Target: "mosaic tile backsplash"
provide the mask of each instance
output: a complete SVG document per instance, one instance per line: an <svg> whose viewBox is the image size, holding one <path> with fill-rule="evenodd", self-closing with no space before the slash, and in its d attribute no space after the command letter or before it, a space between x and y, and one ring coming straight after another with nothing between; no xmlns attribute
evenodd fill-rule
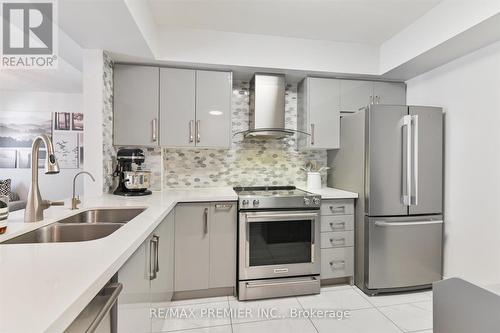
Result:
<svg viewBox="0 0 500 333"><path fill-rule="evenodd" d="M296 136L280 139L243 139L242 135L233 135L231 148L227 150L209 149L163 149L164 188L201 187L214 187L244 185L293 185L304 186L306 181L306 173L300 169L307 161L314 161L319 166L326 166L327 160L327 150L305 151L297 151ZM232 115L232 134L248 129L250 116L249 103L249 81L233 81ZM287 85L285 100L285 128L297 129L297 85ZM323 179L324 184L327 179Z"/></svg>

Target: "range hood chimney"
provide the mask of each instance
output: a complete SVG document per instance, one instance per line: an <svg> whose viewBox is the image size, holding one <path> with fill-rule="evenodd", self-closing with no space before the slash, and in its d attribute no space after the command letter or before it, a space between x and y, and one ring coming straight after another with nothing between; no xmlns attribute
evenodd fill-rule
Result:
<svg viewBox="0 0 500 333"><path fill-rule="evenodd" d="M295 131L291 130L285 129L285 76L276 74L255 74L250 83L250 129L245 133L245 137L256 137L281 138L293 135Z"/></svg>

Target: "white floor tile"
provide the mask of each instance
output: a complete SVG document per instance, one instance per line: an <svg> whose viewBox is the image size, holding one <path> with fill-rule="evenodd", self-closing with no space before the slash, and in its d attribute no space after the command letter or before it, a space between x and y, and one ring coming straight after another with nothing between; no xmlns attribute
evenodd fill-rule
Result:
<svg viewBox="0 0 500 333"><path fill-rule="evenodd" d="M170 302L168 306L180 306L196 304L212 303L219 302L223 302L228 300L228 296L222 296L218 297L214 297L202 298L190 299L174 301Z"/></svg>
<svg viewBox="0 0 500 333"><path fill-rule="evenodd" d="M432 302L430 301L418 303L393 305L385 307L380 307L379 310L383 313L399 327L405 332L423 330L432 328Z"/></svg>
<svg viewBox="0 0 500 333"><path fill-rule="evenodd" d="M374 308L366 309L351 311L350 313L350 317L341 320L333 319L312 319L314 326L318 329L319 333L331 333L335 332L344 333L401 333L401 331L388 319Z"/></svg>
<svg viewBox="0 0 500 333"><path fill-rule="evenodd" d="M353 286L345 284L346 285L334 285L321 287L321 293L326 292L341 290L348 289L353 289Z"/></svg>
<svg viewBox="0 0 500 333"><path fill-rule="evenodd" d="M410 332L413 333L433 333L433 330L431 329L429 330L420 331Z"/></svg>
<svg viewBox="0 0 500 333"><path fill-rule="evenodd" d="M233 326L233 333L317 333L314 327L308 319L278 319L276 320L270 320L255 322L235 324Z"/></svg>
<svg viewBox="0 0 500 333"><path fill-rule="evenodd" d="M235 310L236 316L233 316L232 323L238 323L259 321L273 319L286 318L290 316L291 309L301 309L300 305L295 297L290 297L286 298L281 298L264 300L244 301L231 300L229 303L231 309ZM265 309L265 313L261 311Z"/></svg>
<svg viewBox="0 0 500 333"><path fill-rule="evenodd" d="M205 328L193 329L178 331L180 333L232 333L232 329L230 325L225 325L227 326L214 326Z"/></svg>
<svg viewBox="0 0 500 333"><path fill-rule="evenodd" d="M371 303L377 307L393 305L399 304L403 304L419 302L428 301L432 299L431 291L420 292L402 293L385 295L369 296L365 294L360 290L356 288L356 291L360 294Z"/></svg>
<svg viewBox="0 0 500 333"><path fill-rule="evenodd" d="M229 306L228 301L223 302L196 304L188 304L180 306L173 306L165 309L176 309L180 315L182 310L186 311L187 316L182 316L168 315L164 318L154 318L152 322L152 332L162 332L178 330L193 329L215 326L230 325ZM194 312L194 316L190 315L190 310ZM220 311L217 313L211 313L208 311Z"/></svg>
<svg viewBox="0 0 500 333"><path fill-rule="evenodd" d="M347 310L353 310L373 307L370 303L352 288L346 289L345 288L332 291L324 292L322 291L319 295L303 296L298 297L298 300L304 309Z"/></svg>

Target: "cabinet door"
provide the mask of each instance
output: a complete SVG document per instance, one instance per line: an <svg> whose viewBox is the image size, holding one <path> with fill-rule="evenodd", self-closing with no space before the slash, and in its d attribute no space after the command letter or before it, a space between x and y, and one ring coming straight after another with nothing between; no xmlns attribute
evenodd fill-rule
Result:
<svg viewBox="0 0 500 333"><path fill-rule="evenodd" d="M150 307L151 307L150 298L150 244L151 238L148 238L118 271L118 281L123 284L123 289L118 299L118 332L128 332L132 333L139 332L147 332L151 330Z"/></svg>
<svg viewBox="0 0 500 333"><path fill-rule="evenodd" d="M221 148L229 148L231 143L231 105L232 83L232 74L229 72L203 71L196 71L196 78L196 146L200 147Z"/></svg>
<svg viewBox="0 0 500 333"><path fill-rule="evenodd" d="M113 137L115 145L158 146L158 124L159 102L159 68L146 66L116 65L114 68L114 113L113 117L114 129Z"/></svg>
<svg viewBox="0 0 500 333"><path fill-rule="evenodd" d="M161 302L164 307L165 303L170 301L173 293L174 281L174 211L171 211L153 233L153 237L157 237L156 239L158 251L154 254L156 257L155 259L157 263L156 268L156 278L151 281L151 296L152 306L155 306L154 302Z"/></svg>
<svg viewBox="0 0 500 333"><path fill-rule="evenodd" d="M162 146L175 147L195 147L195 104L196 74L195 70L168 68L160 68L160 142Z"/></svg>
<svg viewBox="0 0 500 333"><path fill-rule="evenodd" d="M371 103L371 97L373 93L373 82L369 81L355 80L340 80L340 111L356 112L361 108L367 106Z"/></svg>
<svg viewBox="0 0 500 333"><path fill-rule="evenodd" d="M309 147L315 149L337 149L340 145L340 85L339 80L334 79L314 78L308 78L308 99L309 131L311 135L309 139Z"/></svg>
<svg viewBox="0 0 500 333"><path fill-rule="evenodd" d="M374 95L378 104L397 105L406 105L406 87L404 83L380 82L374 82L373 91L374 91Z"/></svg>
<svg viewBox="0 0 500 333"><path fill-rule="evenodd" d="M212 203L210 209L209 223L210 235L210 267L209 288L232 287L236 285L236 242L237 227L236 206L235 202L220 202L216 203Z"/></svg>
<svg viewBox="0 0 500 333"><path fill-rule="evenodd" d="M202 203L193 203L189 204L178 204L175 211L175 281L174 286L176 291L197 290L209 288L208 278L209 274L209 228L208 219L210 205Z"/></svg>

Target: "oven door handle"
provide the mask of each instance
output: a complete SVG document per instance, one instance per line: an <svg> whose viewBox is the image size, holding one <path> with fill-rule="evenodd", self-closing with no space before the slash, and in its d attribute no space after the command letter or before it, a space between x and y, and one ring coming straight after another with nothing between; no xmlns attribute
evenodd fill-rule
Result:
<svg viewBox="0 0 500 333"><path fill-rule="evenodd" d="M250 213L246 213L245 218L246 222L274 222L273 220L280 219L278 220L288 219L295 220L299 220L305 218L316 218L319 216L318 213L282 213L274 214ZM262 221L262 219L266 219L268 221Z"/></svg>

